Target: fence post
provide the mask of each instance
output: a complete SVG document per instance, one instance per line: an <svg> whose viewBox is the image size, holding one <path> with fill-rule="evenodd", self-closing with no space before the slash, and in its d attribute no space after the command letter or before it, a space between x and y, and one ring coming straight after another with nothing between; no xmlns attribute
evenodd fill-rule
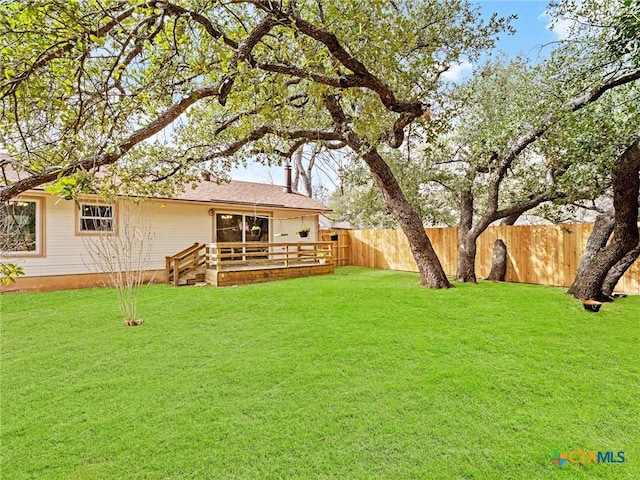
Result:
<svg viewBox="0 0 640 480"><path fill-rule="evenodd" d="M213 245L215 249L216 269L219 273L220 272L222 268L222 261L220 248L218 243L217 243Z"/></svg>
<svg viewBox="0 0 640 480"><path fill-rule="evenodd" d="M178 259L174 257L173 262L173 267L174 271L173 278L173 285L178 287L179 283L180 267L180 263Z"/></svg>

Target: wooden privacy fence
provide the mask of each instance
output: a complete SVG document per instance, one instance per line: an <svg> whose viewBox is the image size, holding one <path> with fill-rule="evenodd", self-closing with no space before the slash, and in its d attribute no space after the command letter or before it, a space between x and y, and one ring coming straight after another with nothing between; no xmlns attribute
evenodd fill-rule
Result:
<svg viewBox="0 0 640 480"><path fill-rule="evenodd" d="M333 253L333 259L335 266L351 265L351 258L350 260L351 250L350 231L343 229L335 230L321 229L319 232L319 240L324 242L327 241L332 241L331 236L337 233L338 239L334 241L332 249Z"/></svg>
<svg viewBox="0 0 640 480"><path fill-rule="evenodd" d="M491 268L493 244L496 239L502 239L507 247L507 264L506 281L513 282L561 286L569 287L576 274L578 266L593 226L592 224L564 224L560 225L491 226L479 237L477 245L476 272L479 279L487 277ZM401 230L351 230L349 234L351 243L350 264L393 270L418 271L405 236ZM457 227L449 228L427 228L427 233L439 257L445 271L449 275L454 275L456 270L458 242ZM618 284L616 291L636 294L640 294L640 259L627 272Z"/></svg>

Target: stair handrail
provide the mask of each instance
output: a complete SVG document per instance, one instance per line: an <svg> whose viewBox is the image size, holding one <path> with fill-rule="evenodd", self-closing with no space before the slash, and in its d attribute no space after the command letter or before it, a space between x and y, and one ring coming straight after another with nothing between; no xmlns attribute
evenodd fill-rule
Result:
<svg viewBox="0 0 640 480"><path fill-rule="evenodd" d="M207 244L201 244L196 241L193 245L183 250L172 256L165 257L166 263L166 275L167 281L175 286L178 286L181 275L187 274L197 269L201 266L205 264L205 256L199 253L200 250L205 248ZM190 257L195 257L193 262L186 268L181 268L181 262Z"/></svg>
<svg viewBox="0 0 640 480"><path fill-rule="evenodd" d="M174 258L178 258L181 260L183 259L194 251L198 250L201 246L200 242L195 242L193 245L188 247L183 250L172 256L170 257Z"/></svg>

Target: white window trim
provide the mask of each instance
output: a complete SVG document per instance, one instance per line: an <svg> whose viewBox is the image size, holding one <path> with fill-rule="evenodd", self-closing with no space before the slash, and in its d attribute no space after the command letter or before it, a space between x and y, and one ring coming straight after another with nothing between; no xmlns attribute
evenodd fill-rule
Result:
<svg viewBox="0 0 640 480"><path fill-rule="evenodd" d="M34 251L2 251L2 256L9 257L40 257L44 256L44 237L43 239L44 231L44 202L42 198L36 197L17 197L9 202L31 202L36 204L35 215L35 220L36 230L35 232L36 238Z"/></svg>

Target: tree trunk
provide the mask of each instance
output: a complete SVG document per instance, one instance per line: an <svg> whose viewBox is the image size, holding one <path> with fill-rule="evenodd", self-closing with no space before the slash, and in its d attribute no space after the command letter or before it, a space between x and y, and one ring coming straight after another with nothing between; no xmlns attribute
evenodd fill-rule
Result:
<svg viewBox="0 0 640 480"><path fill-rule="evenodd" d="M569 289L567 293L574 294L574 289L577 279L582 278L588 270L591 263L595 256L605 248L614 228L614 219L613 212L599 214L595 220L593 229L587 241L586 248L579 265L575 281Z"/></svg>
<svg viewBox="0 0 640 480"><path fill-rule="evenodd" d="M504 282L506 277L507 261L507 247L502 239L497 239L494 243L493 249L491 270L487 280ZM516 213L502 219L500 223L501 226L513 226L521 215L521 213Z"/></svg>
<svg viewBox="0 0 640 480"><path fill-rule="evenodd" d="M294 153L292 156L292 162L294 166L294 170L293 187L296 192L299 192L299 185L301 180L305 190L305 195L312 199L313 195L312 175L316 157L319 151L317 144L313 144L307 169L305 168L303 163L304 145L300 146Z"/></svg>
<svg viewBox="0 0 640 480"><path fill-rule="evenodd" d="M640 242L635 248L628 253L617 263L609 270L602 287L602 293L607 296L611 296L618 282L626 272L635 262L640 256Z"/></svg>
<svg viewBox="0 0 640 480"><path fill-rule="evenodd" d="M507 248L502 239L498 239L494 242L492 260L492 267L487 280L504 282L505 281L507 265Z"/></svg>
<svg viewBox="0 0 640 480"><path fill-rule="evenodd" d="M459 240L458 261L457 265L456 280L457 281L468 283L477 283L477 280L475 272L475 262L477 250L476 245L476 238L471 236L467 233L463 238Z"/></svg>
<svg viewBox="0 0 640 480"><path fill-rule="evenodd" d="M303 147L305 146L300 146L293 154L291 158L293 166L293 176L292 187L295 192L299 192L299 187L301 172L303 169L302 165Z"/></svg>
<svg viewBox="0 0 640 480"><path fill-rule="evenodd" d="M311 151L307 168L302 170L302 177L305 184L306 191L309 198L313 198L313 193L312 176L313 170L317 156L320 150L318 144L314 143Z"/></svg>
<svg viewBox="0 0 640 480"><path fill-rule="evenodd" d="M611 299L602 292L604 282L609 272L622 258L639 244L639 234L637 225L639 204L638 199L640 188L640 139L635 142L617 159L613 168L612 179L614 203L614 219L613 238L609 245L595 253L591 260L577 276L569 290L574 297L582 300L593 299L603 301Z"/></svg>
<svg viewBox="0 0 640 480"><path fill-rule="evenodd" d="M477 283L475 272L476 244L476 239L471 233L473 218L474 199L471 189L464 191L461 196L460 203L460 220L458 226L458 259L456 275L456 280L462 282L473 283Z"/></svg>
<svg viewBox="0 0 640 480"><path fill-rule="evenodd" d="M437 255L426 233L420 217L414 208L406 199L393 173L387 164L375 149L369 149L363 156L382 194L386 206L398 222L406 236L421 276L421 284L431 288L449 288L454 287L448 280Z"/></svg>
<svg viewBox="0 0 640 480"><path fill-rule="evenodd" d="M332 117L336 128L340 130L347 145L355 152L361 155L367 165L381 193L386 206L400 225L406 236L421 276L421 284L433 288L452 288L453 286L448 280L437 255L426 233L420 217L414 208L407 200L389 166L380 155L376 148L364 144L356 133L347 126L348 122L337 96L325 95L323 99L325 106Z"/></svg>

